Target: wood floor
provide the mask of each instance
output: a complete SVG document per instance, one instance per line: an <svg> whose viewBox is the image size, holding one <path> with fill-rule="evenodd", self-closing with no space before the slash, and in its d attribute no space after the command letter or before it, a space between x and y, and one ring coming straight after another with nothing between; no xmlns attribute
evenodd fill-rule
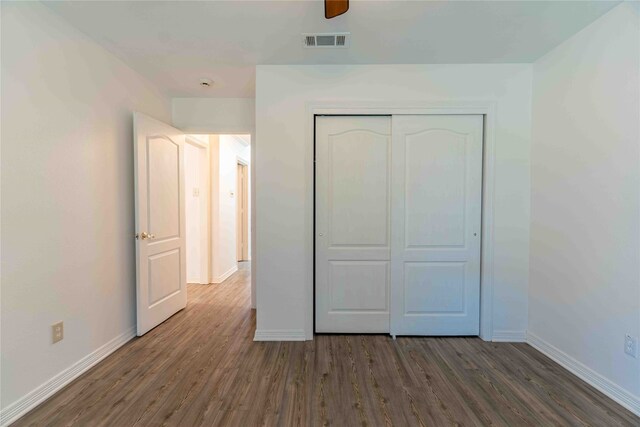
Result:
<svg viewBox="0 0 640 427"><path fill-rule="evenodd" d="M310 342L256 343L252 341L255 328L255 314L249 309L249 270L245 267L221 285L189 285L189 303L187 308L141 338L134 339L20 420L14 425L79 426L273 426L331 425L336 426L446 426L450 425L535 426L569 425L620 426L640 426L639 419L526 344L487 343L475 338L399 338L395 342L387 336L318 336Z"/></svg>

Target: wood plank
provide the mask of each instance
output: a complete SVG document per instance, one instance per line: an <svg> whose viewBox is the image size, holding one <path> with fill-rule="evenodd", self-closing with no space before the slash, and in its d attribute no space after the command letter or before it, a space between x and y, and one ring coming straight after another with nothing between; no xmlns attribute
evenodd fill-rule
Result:
<svg viewBox="0 0 640 427"><path fill-rule="evenodd" d="M566 425L639 426L640 419L526 344L488 343L476 338L400 338L396 341L385 335L317 335L312 342L253 342L256 312L250 309L250 272L247 263L240 270L221 285L188 285L189 302L187 307L144 336L131 341L15 423L14 426L258 426L445 426L527 426Z"/></svg>

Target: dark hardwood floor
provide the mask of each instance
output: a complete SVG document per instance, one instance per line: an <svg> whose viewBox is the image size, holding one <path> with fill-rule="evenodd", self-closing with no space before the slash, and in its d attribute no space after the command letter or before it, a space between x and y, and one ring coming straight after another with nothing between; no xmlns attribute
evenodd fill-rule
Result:
<svg viewBox="0 0 640 427"><path fill-rule="evenodd" d="M255 328L255 313L249 309L249 270L245 267L221 285L189 285L189 302L187 308L141 338L134 339L13 425L20 426L36 425L57 426L256 426L260 425L297 426L320 425L349 426L447 426L451 425L534 426L570 425L619 426L640 426L639 419L526 344L486 343L477 338L399 338L395 342L387 336L318 336L310 342L256 343L252 341Z"/></svg>

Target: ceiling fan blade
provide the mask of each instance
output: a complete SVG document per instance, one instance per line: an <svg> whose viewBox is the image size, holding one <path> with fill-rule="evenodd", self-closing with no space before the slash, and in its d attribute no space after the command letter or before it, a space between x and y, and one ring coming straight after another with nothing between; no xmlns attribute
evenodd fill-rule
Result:
<svg viewBox="0 0 640 427"><path fill-rule="evenodd" d="M325 18L330 19L343 14L348 11L349 7L349 0L325 0Z"/></svg>

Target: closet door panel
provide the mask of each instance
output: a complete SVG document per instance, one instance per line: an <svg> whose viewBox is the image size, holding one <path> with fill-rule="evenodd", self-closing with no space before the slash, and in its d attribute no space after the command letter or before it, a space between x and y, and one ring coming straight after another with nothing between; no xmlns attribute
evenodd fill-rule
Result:
<svg viewBox="0 0 640 427"><path fill-rule="evenodd" d="M341 116L325 116L316 118L316 255L315 295L316 313L316 332L343 332L348 333L389 332L390 226L390 129L391 117Z"/></svg>
<svg viewBox="0 0 640 427"><path fill-rule="evenodd" d="M479 335L482 157L483 116L447 115L415 116L393 116L391 232L391 334L398 335Z"/></svg>

